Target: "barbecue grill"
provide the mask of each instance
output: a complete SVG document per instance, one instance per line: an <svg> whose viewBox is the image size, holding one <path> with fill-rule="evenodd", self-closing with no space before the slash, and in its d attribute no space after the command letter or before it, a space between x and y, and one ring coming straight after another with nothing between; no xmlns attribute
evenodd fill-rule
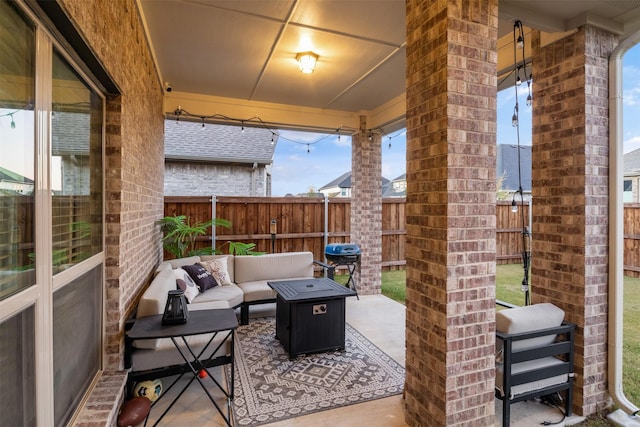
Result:
<svg viewBox="0 0 640 427"><path fill-rule="evenodd" d="M358 300L357 291L353 274L360 259L361 251L359 246L355 244L345 243L343 244L328 244L325 248L325 257L330 264L337 266L346 266L349 273L349 278L345 286L353 289L356 293Z"/></svg>

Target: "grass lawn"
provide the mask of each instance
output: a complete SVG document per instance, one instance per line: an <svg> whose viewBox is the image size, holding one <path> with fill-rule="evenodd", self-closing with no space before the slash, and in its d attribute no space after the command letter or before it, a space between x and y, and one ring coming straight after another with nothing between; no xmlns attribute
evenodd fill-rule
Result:
<svg viewBox="0 0 640 427"><path fill-rule="evenodd" d="M628 399L636 405L640 405L640 278L624 277L624 317L623 374L623 388ZM518 264L497 265L496 282L496 299L518 305L524 305L524 294L521 289L523 274L522 266ZM404 269L394 271L386 271L382 273L382 293L387 296L405 305L405 289L406 277ZM598 417L594 417L581 425L591 427L604 426L608 425L607 421ZM336 276L337 281L344 284L348 277L347 275Z"/></svg>

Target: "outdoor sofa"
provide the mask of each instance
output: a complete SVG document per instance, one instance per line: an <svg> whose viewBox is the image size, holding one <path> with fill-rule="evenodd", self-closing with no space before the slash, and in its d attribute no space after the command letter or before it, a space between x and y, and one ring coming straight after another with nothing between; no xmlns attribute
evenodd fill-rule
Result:
<svg viewBox="0 0 640 427"><path fill-rule="evenodd" d="M168 292L177 289L185 273L185 269L191 266L208 268L218 284L211 288L191 294L190 301L187 305L188 311L223 308L240 308L240 323L245 325L249 323L249 309L251 305L275 302L276 293L267 285L267 281L301 279L314 277L316 265L327 270L327 277L333 278L334 268L322 262L314 260L312 252L291 252L274 254L239 256L226 255L196 256L165 261L159 265L152 281L140 299L134 318L130 320L127 329L131 328L136 318L164 313ZM169 338L132 341L126 336L125 355L125 368L130 369L128 393L136 382L187 372L189 368L183 361ZM196 353L201 351L212 335L197 335L188 337L189 344ZM212 356L211 366L223 364L228 357L229 345L223 345L218 348L218 352ZM218 343L214 340L208 349L216 349ZM185 295L192 291L191 287L187 288Z"/></svg>

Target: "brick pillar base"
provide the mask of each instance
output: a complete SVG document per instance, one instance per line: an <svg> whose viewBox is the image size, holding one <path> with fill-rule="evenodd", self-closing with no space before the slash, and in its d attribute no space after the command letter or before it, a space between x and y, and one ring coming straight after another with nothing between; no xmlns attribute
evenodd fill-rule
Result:
<svg viewBox="0 0 640 427"><path fill-rule="evenodd" d="M359 294L381 294L382 231L382 212L381 137L379 133L366 131L366 119L361 117L361 130L352 136L352 186L351 209L351 242L360 246L361 252L361 259L355 275L356 286Z"/></svg>

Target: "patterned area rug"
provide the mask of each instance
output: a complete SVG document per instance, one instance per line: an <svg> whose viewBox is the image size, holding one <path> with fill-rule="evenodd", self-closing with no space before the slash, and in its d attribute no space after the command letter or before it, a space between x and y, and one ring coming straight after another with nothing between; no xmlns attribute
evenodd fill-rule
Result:
<svg viewBox="0 0 640 427"><path fill-rule="evenodd" d="M321 411L368 401L402 393L405 376L405 369L349 325L346 325L346 350L342 351L302 355L292 360L275 336L275 318L270 318L251 319L250 325L239 327L236 332L236 368L234 405L235 425L244 426L257 426Z"/></svg>

